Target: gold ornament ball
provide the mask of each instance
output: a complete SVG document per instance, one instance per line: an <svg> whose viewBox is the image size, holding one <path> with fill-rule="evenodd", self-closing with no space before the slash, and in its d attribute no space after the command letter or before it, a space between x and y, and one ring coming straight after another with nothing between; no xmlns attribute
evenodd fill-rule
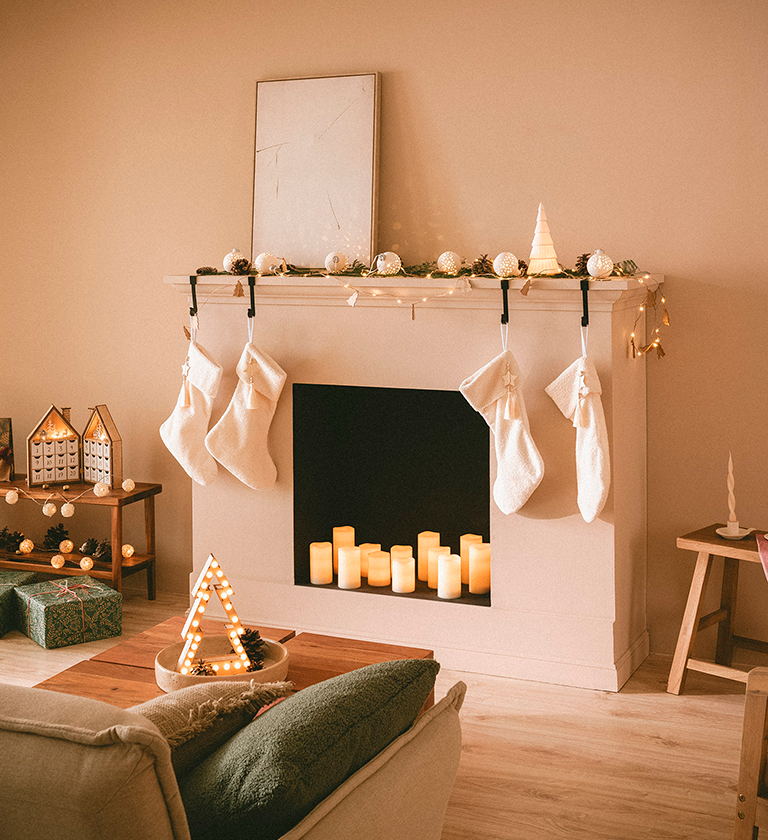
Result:
<svg viewBox="0 0 768 840"><path fill-rule="evenodd" d="M5 499L6 503L11 504L11 505L16 504L19 498L19 493L15 490L10 490L5 494Z"/></svg>
<svg viewBox="0 0 768 840"><path fill-rule="evenodd" d="M82 557L79 563L82 570L88 571L92 569L94 562L92 558L88 557Z"/></svg>
<svg viewBox="0 0 768 840"><path fill-rule="evenodd" d="M55 504L51 503L52 502L48 502L43 505L42 512L47 517L51 517L55 515L57 510Z"/></svg>
<svg viewBox="0 0 768 840"><path fill-rule="evenodd" d="M58 554L51 557L51 564L54 568L59 569L63 567L65 563L65 559L62 555Z"/></svg>
<svg viewBox="0 0 768 840"><path fill-rule="evenodd" d="M75 509L73 503L67 502L62 505L60 512L63 517L68 518L74 515Z"/></svg>
<svg viewBox="0 0 768 840"><path fill-rule="evenodd" d="M110 490L109 485L104 482L99 481L95 484L93 488L94 494L98 497L103 497L109 494Z"/></svg>
<svg viewBox="0 0 768 840"><path fill-rule="evenodd" d="M59 550L64 554L68 554L72 553L74 546L71 540L66 539L59 543Z"/></svg>
<svg viewBox="0 0 768 840"><path fill-rule="evenodd" d="M121 550L122 556L126 559L131 558L134 554L135 550L133 546L129 544L123 545Z"/></svg>
<svg viewBox="0 0 768 840"><path fill-rule="evenodd" d="M135 483L131 478L126 478L122 483L122 489L126 492L132 492L135 488Z"/></svg>
<svg viewBox="0 0 768 840"><path fill-rule="evenodd" d="M19 546L19 552L23 554L27 554L31 553L34 549L34 544L32 540L27 538L22 541Z"/></svg>

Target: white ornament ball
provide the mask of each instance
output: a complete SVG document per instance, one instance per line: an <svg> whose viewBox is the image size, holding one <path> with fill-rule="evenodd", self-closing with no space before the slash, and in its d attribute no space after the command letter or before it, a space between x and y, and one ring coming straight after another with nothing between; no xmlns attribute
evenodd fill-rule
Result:
<svg viewBox="0 0 768 840"><path fill-rule="evenodd" d="M348 266L348 258L343 253L337 252L332 252L326 257L325 262L326 270L330 273L339 273L345 271Z"/></svg>
<svg viewBox="0 0 768 840"><path fill-rule="evenodd" d="M135 488L135 483L131 478L126 478L122 483L122 489L126 492L132 492Z"/></svg>
<svg viewBox="0 0 768 840"><path fill-rule="evenodd" d="M103 497L109 494L110 490L109 485L104 482L99 481L95 484L93 488L94 494L98 497Z"/></svg>
<svg viewBox="0 0 768 840"><path fill-rule="evenodd" d="M63 567L65 563L65 559L62 555L58 554L52 557L50 562L54 568L59 569Z"/></svg>
<svg viewBox="0 0 768 840"><path fill-rule="evenodd" d="M93 568L94 562L92 558L85 556L87 557L82 557L79 563L82 570L88 571Z"/></svg>
<svg viewBox="0 0 768 840"><path fill-rule="evenodd" d="M508 277L517 276L519 269L519 265L517 257L512 252L502 252L493 260L493 268L495 273L500 277L506 278Z"/></svg>
<svg viewBox="0 0 768 840"><path fill-rule="evenodd" d="M460 269L462 264L462 259L460 255L454 252L448 251L439 256L437 262L437 267L440 272L451 275L456 275Z"/></svg>
<svg viewBox="0 0 768 840"><path fill-rule="evenodd" d="M597 248L588 260L587 265L588 273L593 277L599 279L609 277L613 269L613 261L601 250Z"/></svg>
<svg viewBox="0 0 768 840"><path fill-rule="evenodd" d="M127 559L131 558L134 554L135 550L133 546L129 544L122 545L121 552L123 558Z"/></svg>
<svg viewBox="0 0 768 840"><path fill-rule="evenodd" d="M24 539L19 546L19 552L23 554L27 554L31 553L34 549L34 544L32 540L28 539Z"/></svg>
<svg viewBox="0 0 768 840"><path fill-rule="evenodd" d="M223 267L225 271L229 272L234 262L239 259L243 259L243 255L238 249L234 249L224 257L223 262Z"/></svg>
<svg viewBox="0 0 768 840"><path fill-rule="evenodd" d="M258 255L252 263L258 274L274 274L280 269L280 260L274 255L265 252Z"/></svg>
<svg viewBox="0 0 768 840"><path fill-rule="evenodd" d="M398 274L402 266L402 262L400 258L396 253L388 251L378 255L376 259L376 270L379 274L390 275Z"/></svg>
<svg viewBox="0 0 768 840"><path fill-rule="evenodd" d="M19 498L19 493L15 490L10 490L5 494L5 499L6 503L12 505L17 503Z"/></svg>
<svg viewBox="0 0 768 840"><path fill-rule="evenodd" d="M59 550L64 554L68 554L72 553L74 546L73 542L67 539L62 541L59 545Z"/></svg>
<svg viewBox="0 0 768 840"><path fill-rule="evenodd" d="M43 505L42 510L43 514L47 517L51 517L55 515L57 510L56 505L50 502L48 502Z"/></svg>
<svg viewBox="0 0 768 840"><path fill-rule="evenodd" d="M63 517L68 518L73 516L75 512L75 506L70 502L65 502L61 507L60 512Z"/></svg>

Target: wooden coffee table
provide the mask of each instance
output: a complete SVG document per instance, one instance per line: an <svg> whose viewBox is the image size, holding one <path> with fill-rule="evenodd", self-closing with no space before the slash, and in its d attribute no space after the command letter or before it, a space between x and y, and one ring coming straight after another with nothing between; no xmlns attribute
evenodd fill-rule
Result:
<svg viewBox="0 0 768 840"><path fill-rule="evenodd" d="M158 651L180 640L185 617L177 615L134 637L75 665L40 683L36 687L94 699L124 708L145 702L164 693L155 682L154 661ZM376 643L308 633L296 634L294 630L247 624L243 626L258 629L263 637L283 643L289 649L290 661L287 679L293 682L297 691L324 680L374 663L402 659L432 659L432 650ZM204 618L201 625L206 634L223 633L224 622ZM427 705L431 705L434 699L431 695Z"/></svg>

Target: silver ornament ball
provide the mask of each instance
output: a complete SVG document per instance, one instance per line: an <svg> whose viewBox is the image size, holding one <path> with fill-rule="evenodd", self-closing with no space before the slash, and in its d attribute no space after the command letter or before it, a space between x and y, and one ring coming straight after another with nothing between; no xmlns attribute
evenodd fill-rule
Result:
<svg viewBox="0 0 768 840"><path fill-rule="evenodd" d="M517 276L519 268L518 258L512 252L502 252L493 260L493 268L495 273L500 277L505 278Z"/></svg>
<svg viewBox="0 0 768 840"><path fill-rule="evenodd" d="M223 262L223 267L225 271L229 272L234 262L239 259L243 258L242 253L238 249L234 249L224 257Z"/></svg>
<svg viewBox="0 0 768 840"><path fill-rule="evenodd" d="M393 275L398 273L402 266L401 258L394 252L388 251L376 256L376 270L379 274L388 275Z"/></svg>
<svg viewBox="0 0 768 840"><path fill-rule="evenodd" d="M325 267L328 272L333 274L345 271L349 264L347 256L340 252L332 252L325 258Z"/></svg>
<svg viewBox="0 0 768 840"><path fill-rule="evenodd" d="M276 274L280 267L280 260L275 256L267 252L259 254L253 262L253 265L259 275Z"/></svg>
<svg viewBox="0 0 768 840"><path fill-rule="evenodd" d="M597 249L588 260L587 265L587 271L593 278L600 279L606 278L611 275L613 268L613 261L601 249Z"/></svg>

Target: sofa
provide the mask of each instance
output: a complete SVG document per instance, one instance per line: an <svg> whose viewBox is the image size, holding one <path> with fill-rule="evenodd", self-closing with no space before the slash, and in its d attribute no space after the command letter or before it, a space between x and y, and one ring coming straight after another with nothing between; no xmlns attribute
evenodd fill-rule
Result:
<svg viewBox="0 0 768 840"><path fill-rule="evenodd" d="M439 702L419 714L419 706L431 689L420 673L417 693L410 684L391 682L399 663L381 663L303 690L263 711L181 776L174 768L168 738L145 714L84 698L37 689L0 684L0 833L5 840L29 840L48 837L64 840L196 840L281 838L285 840L340 840L364 837L368 840L438 840L458 765L461 746L459 714L466 686L457 682ZM251 766L273 760L287 745L290 783L261 775L256 783L249 775ZM336 787L319 801L306 797L316 782ZM310 744L290 742L297 727ZM413 713L396 705L409 693ZM306 812L282 816L301 800ZM408 675L424 666L409 660ZM333 753L343 741L346 751L339 759Z"/></svg>

